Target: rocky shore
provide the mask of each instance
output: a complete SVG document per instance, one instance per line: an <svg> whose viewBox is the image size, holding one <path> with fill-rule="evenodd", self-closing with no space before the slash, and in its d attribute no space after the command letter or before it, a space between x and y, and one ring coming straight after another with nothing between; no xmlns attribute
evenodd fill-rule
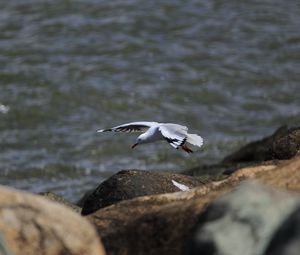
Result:
<svg viewBox="0 0 300 255"><path fill-rule="evenodd" d="M112 176L82 198L76 206L51 193L36 195L14 190L4 186L0 187L0 254L8 255L29 254L99 254L114 254L118 255L137 254L178 254L192 255L196 254L253 255L299 255L300 248L300 128L281 127L272 135L261 140L252 142L233 154L227 156L222 162L209 166L203 166L185 171L181 174L134 170L122 171ZM214 174L201 175L205 172Z"/></svg>

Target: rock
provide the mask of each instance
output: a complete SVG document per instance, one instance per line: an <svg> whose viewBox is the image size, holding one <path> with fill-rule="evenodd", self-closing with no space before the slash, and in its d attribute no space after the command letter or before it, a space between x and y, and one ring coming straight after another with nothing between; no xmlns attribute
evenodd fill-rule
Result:
<svg viewBox="0 0 300 255"><path fill-rule="evenodd" d="M278 159L282 160L289 159L296 155L300 150L300 128L296 128L298 129L293 129L287 134L275 140L272 145L271 149L272 157Z"/></svg>
<svg viewBox="0 0 300 255"><path fill-rule="evenodd" d="M164 194L145 196L123 201L101 209L92 214L87 217L97 228L99 234L109 254L137 254L144 255L153 254L176 255L183 254L184 248L184 241L190 234L201 214L210 203L217 198L229 192L242 181L249 178L255 178L260 180L264 183L300 192L300 157L296 157L291 160L282 163L278 165L265 165L240 169L226 179L221 181L208 183L185 192L179 192Z"/></svg>
<svg viewBox="0 0 300 255"><path fill-rule="evenodd" d="M83 203L82 215L86 215L94 212L102 208L123 200L126 200L141 196L174 192L181 190L171 182L173 180L190 188L204 184L201 180L194 177L171 173L164 173L136 170L125 170L117 173L99 185L92 194L87 197Z"/></svg>
<svg viewBox="0 0 300 255"><path fill-rule="evenodd" d="M17 255L35 254L56 255L80 255L84 254L91 255L95 254L100 255L105 253L94 228L88 221L64 206L58 204L39 196L14 190L0 185L0 236L1 246L5 248L7 253Z"/></svg>
<svg viewBox="0 0 300 255"><path fill-rule="evenodd" d="M84 204L86 199L91 196L95 189L89 189L89 190L85 192L81 198L76 202L76 206L80 207L81 208L82 208Z"/></svg>
<svg viewBox="0 0 300 255"><path fill-rule="evenodd" d="M2 236L0 232L0 254L3 255L9 255L13 254L11 252L7 247L3 239L2 240Z"/></svg>
<svg viewBox="0 0 300 255"><path fill-rule="evenodd" d="M41 195L46 198L50 200L58 203L67 207L71 209L75 212L80 213L81 209L79 206L73 204L62 197L58 195L51 192L42 192L38 194Z"/></svg>
<svg viewBox="0 0 300 255"><path fill-rule="evenodd" d="M221 178L234 172L243 167L259 165L263 164L270 165L270 164L275 165L279 163L279 160L285 160L290 159L300 152L300 128L288 128L284 126L277 130L270 136L260 140L252 142L244 146L237 151L224 158L220 163L209 165L201 165L184 171L183 174L198 176L205 174L216 175L211 178Z"/></svg>
<svg viewBox="0 0 300 255"><path fill-rule="evenodd" d="M298 255L300 250L300 206L298 206L298 208L283 222L278 230L273 237L264 255Z"/></svg>
<svg viewBox="0 0 300 255"><path fill-rule="evenodd" d="M282 163L276 166L267 166L257 167L252 169L250 168L246 169L242 169L236 173L235 172L231 178L239 178L240 173L241 174L258 179L267 184L277 187L287 189L293 191L300 192L300 155L290 160Z"/></svg>
<svg viewBox="0 0 300 255"><path fill-rule="evenodd" d="M219 179L223 179L227 177L228 176L222 176L223 173L228 170L232 172L236 171L236 170L249 165L250 163L246 162L248 163L222 163L206 165L202 165L191 168L183 171L182 174L184 174L192 176L206 176L211 179L209 180Z"/></svg>
<svg viewBox="0 0 300 255"><path fill-rule="evenodd" d="M296 155L299 150L300 146L300 128L294 128L288 129L285 125L277 130L270 136L258 141L252 142L246 145L237 151L224 158L223 163L251 162L258 162L276 159L289 159Z"/></svg>
<svg viewBox="0 0 300 255"><path fill-rule="evenodd" d="M98 232L105 247L109 254L123 255L128 254L137 254L141 255L162 254L166 255L171 254L181 254L183 240L192 227L196 222L196 216L201 210L201 206L197 207L197 204L187 199L184 194L189 192L179 192L167 194L138 197L131 200L126 200L101 209L88 216L88 219L96 225ZM203 202L208 201L204 198Z"/></svg>
<svg viewBox="0 0 300 255"><path fill-rule="evenodd" d="M213 202L201 216L197 225L196 230L190 242L189 251L187 254L191 255L198 254L241 255L239 254L250 255L263 254L264 251L273 233L284 219L294 210L296 206L300 206L300 196L295 196L288 192L280 191L258 183L252 182L245 182L228 194Z"/></svg>

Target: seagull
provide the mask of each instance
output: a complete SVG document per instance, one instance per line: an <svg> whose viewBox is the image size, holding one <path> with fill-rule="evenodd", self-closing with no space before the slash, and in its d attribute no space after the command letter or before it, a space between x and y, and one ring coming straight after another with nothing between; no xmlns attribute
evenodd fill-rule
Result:
<svg viewBox="0 0 300 255"><path fill-rule="evenodd" d="M107 131L116 132L142 132L142 134L138 136L135 142L131 148L135 148L137 145L142 144L150 143L158 141L163 140L167 141L173 148L177 149L181 148L188 153L193 153L192 149L188 147L189 144L200 147L203 145L203 138L196 134L188 134L188 127L177 124L171 123L163 123L143 121L138 121L124 124L110 128L106 129L100 129L96 132L109 132Z"/></svg>

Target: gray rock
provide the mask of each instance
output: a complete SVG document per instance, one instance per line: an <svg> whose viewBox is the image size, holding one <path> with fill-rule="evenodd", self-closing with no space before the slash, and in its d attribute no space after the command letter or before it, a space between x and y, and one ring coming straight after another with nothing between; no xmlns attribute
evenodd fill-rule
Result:
<svg viewBox="0 0 300 255"><path fill-rule="evenodd" d="M6 244L2 237L2 233L0 231L0 254L3 255L12 255L12 254Z"/></svg>
<svg viewBox="0 0 300 255"><path fill-rule="evenodd" d="M180 191L180 189L173 184L172 180L185 185L190 188L192 188L203 184L204 182L196 177L194 177L178 174L162 172L154 172L138 170L124 170L112 176L101 184L89 195L84 200L81 214L86 215L90 214L102 208L123 200L126 200L142 196L167 193Z"/></svg>
<svg viewBox="0 0 300 255"><path fill-rule="evenodd" d="M287 220L283 222L278 230L273 237L268 247L266 252L263 254L268 255L299 255L300 253L300 206L298 206L298 208L289 216Z"/></svg>
<svg viewBox="0 0 300 255"><path fill-rule="evenodd" d="M192 255L196 254L215 255L258 255L263 253L273 234L280 224L300 203L300 198L288 192L280 191L270 187L257 183L247 181L238 186L235 190L222 197L211 204L200 218L197 226L189 242L188 249L188 254Z"/></svg>

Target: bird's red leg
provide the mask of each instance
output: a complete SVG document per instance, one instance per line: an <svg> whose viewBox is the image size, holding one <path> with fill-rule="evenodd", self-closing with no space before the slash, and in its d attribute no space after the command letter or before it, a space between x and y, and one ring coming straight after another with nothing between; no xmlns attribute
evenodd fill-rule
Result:
<svg viewBox="0 0 300 255"><path fill-rule="evenodd" d="M184 144L181 146L182 149L188 153L193 153L193 151L188 147Z"/></svg>

